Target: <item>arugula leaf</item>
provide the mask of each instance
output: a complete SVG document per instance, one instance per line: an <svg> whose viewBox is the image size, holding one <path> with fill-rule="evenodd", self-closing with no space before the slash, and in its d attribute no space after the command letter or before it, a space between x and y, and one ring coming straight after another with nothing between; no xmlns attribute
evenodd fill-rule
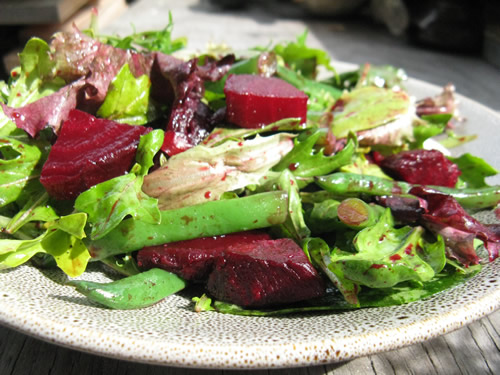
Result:
<svg viewBox="0 0 500 375"><path fill-rule="evenodd" d="M91 256L82 240L85 236L84 228L87 220L87 215L83 213L78 213L62 217L48 224L47 231L35 239L23 240L6 239L0 240L0 269L4 269L18 266L26 262L36 254L49 254L53 256L57 264L68 276L73 277L80 276L85 270Z"/></svg>
<svg viewBox="0 0 500 375"><path fill-rule="evenodd" d="M168 55L185 47L187 43L187 39L183 37L172 39L173 23L173 18L171 12L169 12L168 23L164 29L157 31L146 31L138 33L134 31L131 35L122 38L115 36L105 36L101 35L97 36L97 39L102 42L121 49L142 49L148 51L158 51ZM95 30L87 30L90 35L95 38Z"/></svg>
<svg viewBox="0 0 500 375"><path fill-rule="evenodd" d="M133 76L127 62L120 70L111 83L103 103L97 112L98 116L119 122L134 125L140 125L148 123L153 119L150 112L149 94L151 85L148 75L143 75L137 78Z"/></svg>
<svg viewBox="0 0 500 375"><path fill-rule="evenodd" d="M28 182L39 177L39 172L37 169L37 165L41 157L42 153L37 146L26 143L11 137L0 138L0 208L9 203L13 202L17 199Z"/></svg>
<svg viewBox="0 0 500 375"><path fill-rule="evenodd" d="M325 156L322 148L318 151L314 150L314 147L321 135L321 131L316 131L302 141L295 139L294 143L294 147L291 152L286 155L274 168L275 171L281 171L287 168L291 169L295 176L304 177L311 177L321 175L325 175L330 173L342 166L350 163L357 149L357 141L355 135L351 134L345 147L340 151L333 155Z"/></svg>
<svg viewBox="0 0 500 375"><path fill-rule="evenodd" d="M92 226L91 239L101 238L117 226L126 216L130 215L134 218L152 224L158 224L161 219L160 212L158 208L158 200L149 196L142 191L144 177L153 163L153 158L162 145L164 133L160 130L155 130L141 137L136 156L137 163L133 167L130 173L103 182L92 187L78 196L75 202L75 209L87 213Z"/></svg>
<svg viewBox="0 0 500 375"><path fill-rule="evenodd" d="M46 191L44 191L36 196L32 196L10 221L5 228L5 232L10 234L14 233L29 222L36 221L41 221L46 222L56 220L58 216L53 208L46 204L48 200L48 195Z"/></svg>
<svg viewBox="0 0 500 375"><path fill-rule="evenodd" d="M465 182L466 186L472 188L479 188L488 186L484 178L496 175L498 171L482 159L468 153L466 153L458 157L449 157L450 160L458 166L461 172L460 179L461 181Z"/></svg>
<svg viewBox="0 0 500 375"><path fill-rule="evenodd" d="M403 281L414 280L423 282L431 280L434 276L444 268L446 262L444 241L440 236L435 243L429 243L423 239L424 229L420 227L403 227L398 229L394 228L394 224L390 209L386 209L385 213L376 225L360 231L354 239L354 245L357 250L356 254L347 253L337 248L331 254L332 265L330 268L333 272L340 271L350 280L373 288L382 288L391 287Z"/></svg>
<svg viewBox="0 0 500 375"><path fill-rule="evenodd" d="M282 57L287 65L291 67L293 70L298 71L305 77L310 78L314 78L316 74L316 66L321 65L330 71L335 73L335 70L330 63L330 57L326 51L319 49L311 48L307 46L306 41L308 34L308 30L305 30L301 35L297 36L296 41L278 44L273 48L273 52Z"/></svg>

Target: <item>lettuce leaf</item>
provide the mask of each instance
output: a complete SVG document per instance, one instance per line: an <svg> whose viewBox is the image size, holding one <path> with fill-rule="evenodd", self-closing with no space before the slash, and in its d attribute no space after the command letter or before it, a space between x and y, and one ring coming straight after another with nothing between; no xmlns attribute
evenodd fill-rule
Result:
<svg viewBox="0 0 500 375"><path fill-rule="evenodd" d="M243 188L248 185L255 184L287 153L293 148L292 135L285 133L280 133L275 135L266 137L256 136L253 140L237 141L227 141L218 146L210 148L203 145L199 145L172 157L161 167L145 177L143 191L149 195L159 199L159 205L162 210L173 209L219 199L223 193Z"/></svg>
<svg viewBox="0 0 500 375"><path fill-rule="evenodd" d="M68 276L73 277L81 275L85 270L88 262L90 258L90 254L83 242L85 235L84 229L87 219L87 215L83 213L78 213L64 216L52 222L48 223L46 232L34 239L27 240L5 239L0 240L0 269L4 269L18 266L26 262L36 254L42 253L53 255L58 267L62 269Z"/></svg>
<svg viewBox="0 0 500 375"><path fill-rule="evenodd" d="M0 208L9 203L13 202L17 199L28 182L34 179L38 179L40 171L36 168L43 153L36 145L32 145L12 137L4 137L0 139Z"/></svg>
<svg viewBox="0 0 500 375"><path fill-rule="evenodd" d="M101 238L117 226L126 216L130 215L136 219L152 224L158 224L161 219L157 199L150 197L142 191L144 177L153 163L153 158L160 148L163 142L163 130L155 130L141 137L136 156L137 163L133 166L131 172L125 175L116 177L96 185L79 195L75 202L75 210L87 213L92 227L90 235L91 239Z"/></svg>
<svg viewBox="0 0 500 375"><path fill-rule="evenodd" d="M466 187L475 188L479 188L488 186L484 178L496 175L498 171L481 158L472 155L467 152L459 157L450 157L449 159L458 166L461 172L460 180L465 183Z"/></svg>
<svg viewBox="0 0 500 375"><path fill-rule="evenodd" d="M149 104L149 95L151 84L148 75L143 75L137 78L133 76L127 62L120 70L116 76L111 82L106 96L103 103L97 112L98 116L119 122L134 125L142 125L148 123L153 119L148 116Z"/></svg>
<svg viewBox="0 0 500 375"><path fill-rule="evenodd" d="M406 281L426 282L431 280L444 268L446 261L444 241L440 235L435 242L431 243L424 239L424 229L420 227L403 227L398 229L394 227L394 221L389 209L386 209L378 223L358 232L352 243L354 247L354 254L351 247L345 250L335 246L330 252L327 245L323 240L317 239L309 244L309 252L317 265L322 269L344 296L347 301L355 306L359 304L358 294L362 286L373 288L390 288Z"/></svg>

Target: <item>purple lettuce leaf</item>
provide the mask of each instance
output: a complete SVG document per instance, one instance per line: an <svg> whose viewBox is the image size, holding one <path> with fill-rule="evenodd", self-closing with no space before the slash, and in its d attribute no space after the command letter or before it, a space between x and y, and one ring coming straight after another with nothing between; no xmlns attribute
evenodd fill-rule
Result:
<svg viewBox="0 0 500 375"><path fill-rule="evenodd" d="M452 197L448 195L434 191L430 191L424 187L416 187L410 190L410 193L426 200L428 205L426 213L422 214L420 219L423 225L427 227L433 233L442 235L448 248L449 254L451 257L456 259L466 266L473 264L478 264L481 260L474 249L473 240L476 238L482 241L489 254L489 261L493 261L498 257L500 248L500 232L497 225L490 226L483 224L468 214L460 204Z"/></svg>

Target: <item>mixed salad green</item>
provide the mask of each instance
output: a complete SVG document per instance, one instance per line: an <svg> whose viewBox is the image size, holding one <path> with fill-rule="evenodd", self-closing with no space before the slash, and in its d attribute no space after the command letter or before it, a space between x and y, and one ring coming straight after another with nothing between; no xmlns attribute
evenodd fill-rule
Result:
<svg viewBox="0 0 500 375"><path fill-rule="evenodd" d="M471 154L451 158L443 144L452 145L471 139L455 137L452 129L456 108L450 87L437 97L414 99L404 89L406 74L395 67L366 65L346 73L337 73L325 51L306 46L307 32L292 41L230 54L213 49L196 56L177 58L186 45L185 39L171 39L172 21L163 31L139 33L123 38L99 36L94 29L56 34L50 43L33 37L20 54L20 66L11 71L9 81L0 83L0 209L0 269L16 267L29 261L40 267L57 266L71 278L83 277L89 263L98 261L125 275L118 284L100 285L73 280L69 283L101 304L115 308L138 308L157 301L189 285L184 280L166 271L140 271L134 253L146 246L257 229L269 231L274 238L291 238L301 246L316 269L329 281L329 292L325 297L297 305L263 310L250 310L204 295L196 299L196 309L247 315L266 315L399 304L421 299L459 283L480 270L482 264L497 258L500 245L500 227L480 223L470 215L477 210L494 209L500 200L500 186L488 186L484 178L497 174L495 168ZM118 123L149 128L140 138L131 168L125 173L88 186L70 196L57 197L40 180L43 168L72 110L76 109ZM308 95L306 124L295 118L285 118L258 128L239 128L225 121L225 82L232 73L279 77ZM437 147L458 170L453 186L431 186L417 182L399 181L379 162L401 152ZM420 174L440 175L440 165L420 167ZM133 290L141 301L126 304ZM102 296L113 294L113 302Z"/></svg>

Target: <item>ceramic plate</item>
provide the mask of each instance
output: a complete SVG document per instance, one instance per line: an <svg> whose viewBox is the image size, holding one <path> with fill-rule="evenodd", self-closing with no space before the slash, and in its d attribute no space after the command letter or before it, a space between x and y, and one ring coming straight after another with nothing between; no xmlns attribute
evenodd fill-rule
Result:
<svg viewBox="0 0 500 375"><path fill-rule="evenodd" d="M209 313L195 313L190 299L182 295L172 296L158 304L146 309L130 311L114 311L94 305L69 287L63 286L66 277L56 271L42 271L26 266L0 272L0 322L19 331L56 344L100 355L145 363L194 368L263 368L305 366L326 363L332 363L420 342L451 331L492 312L500 306L500 260L487 266L477 275L458 287L424 300L400 306L368 309L338 313L275 317L246 317ZM468 134L479 133L479 139L458 152L469 151L488 160L494 166L500 166L498 154L491 152L497 149L497 137L487 136L497 133L495 127L500 126L500 117L494 112L466 98L461 98L461 111L467 121L460 126ZM440 91L435 86L412 80L408 89L418 97ZM108 280L99 270L93 268L84 278L96 281Z"/></svg>

